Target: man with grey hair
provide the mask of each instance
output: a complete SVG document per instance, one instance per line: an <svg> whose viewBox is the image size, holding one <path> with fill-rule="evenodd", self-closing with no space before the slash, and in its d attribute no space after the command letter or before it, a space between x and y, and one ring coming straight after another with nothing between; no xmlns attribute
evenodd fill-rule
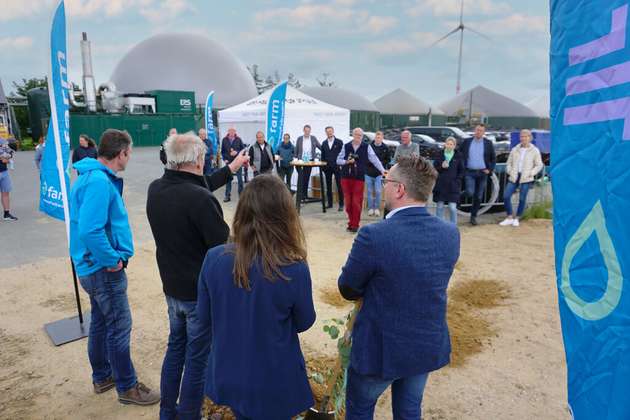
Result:
<svg viewBox="0 0 630 420"><path fill-rule="evenodd" d="M210 332L200 326L195 313L197 297L197 280L206 252L211 248L226 242L229 235L229 227L224 221L221 206L212 192L226 184L248 159L244 151L237 154L229 164L207 177L203 175L206 147L200 138L191 133L170 136L164 143L167 164L164 175L149 185L147 201L147 215L156 244L156 257L168 308L170 333L161 373L161 392L160 419L199 419L203 397L203 389L207 359L210 346Z"/></svg>
<svg viewBox="0 0 630 420"><path fill-rule="evenodd" d="M354 327L347 382L346 419L372 419L376 402L381 394L391 385L393 419L420 419L422 397L429 373L448 364L451 350L447 320L447 287L460 251L460 237L456 226L429 214L426 204L434 185L437 174L431 163L422 157L403 157L389 172L384 180L383 192L388 213L386 220L363 227L359 232L346 263L338 280L338 287L343 297L350 300L364 299Z"/></svg>
<svg viewBox="0 0 630 420"><path fill-rule="evenodd" d="M378 172L384 175L385 169L372 148L363 142L363 130L357 127L353 131L353 140L345 145L341 150L337 158L337 164L342 167L341 174L341 184L343 192L346 211L348 215L348 225L346 231L356 233L359 227L363 201L365 180L368 162L372 163Z"/></svg>
<svg viewBox="0 0 630 420"><path fill-rule="evenodd" d="M256 143L249 148L249 155L252 169L255 177L261 174L273 172L275 157L272 148L265 140L263 131L258 131L256 134Z"/></svg>
<svg viewBox="0 0 630 420"><path fill-rule="evenodd" d="M397 161L400 157L420 156L419 148L418 144L411 142L412 136L411 131L405 130L401 134L401 142L396 148L394 157L394 161Z"/></svg>

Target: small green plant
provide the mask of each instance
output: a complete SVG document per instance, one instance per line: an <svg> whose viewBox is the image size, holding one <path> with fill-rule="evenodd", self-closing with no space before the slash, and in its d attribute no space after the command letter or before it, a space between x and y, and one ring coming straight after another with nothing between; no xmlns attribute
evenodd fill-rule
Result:
<svg viewBox="0 0 630 420"><path fill-rule="evenodd" d="M332 340L336 340L339 360L338 361L341 367L341 374L337 375L330 397L330 402L335 413L335 417L339 418L340 414L345 406L345 400L347 376L347 369L350 361L351 343L350 333L347 329L353 324L360 307L356 305L347 315L342 318L335 318L325 321L323 331L327 333ZM335 371L331 370L328 375L327 381L333 378L329 375L334 375ZM346 332L342 335L340 327L346 326Z"/></svg>
<svg viewBox="0 0 630 420"><path fill-rule="evenodd" d="M35 149L35 145L31 137L26 137L20 142L20 146L19 146L21 151L30 151Z"/></svg>
<svg viewBox="0 0 630 420"><path fill-rule="evenodd" d="M541 219L552 219L552 213L551 209L552 207L552 203L548 201L536 204L531 206L532 207L527 208L523 215L522 220Z"/></svg>

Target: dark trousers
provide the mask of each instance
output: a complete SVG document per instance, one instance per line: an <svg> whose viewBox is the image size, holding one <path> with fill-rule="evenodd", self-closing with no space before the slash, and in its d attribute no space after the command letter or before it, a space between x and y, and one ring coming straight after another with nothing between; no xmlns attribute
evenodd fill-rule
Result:
<svg viewBox="0 0 630 420"><path fill-rule="evenodd" d="M337 189L339 202L339 206L344 206L344 199L342 187L341 182L341 176L339 168L336 164L332 167L329 166L325 167L324 171L326 186L327 198L328 206L333 206L333 201L332 180L334 176Z"/></svg>
<svg viewBox="0 0 630 420"><path fill-rule="evenodd" d="M312 168L307 166L306 166L302 168L302 175L303 179L302 183L302 198L305 199L308 197L308 191L310 184L310 180Z"/></svg>
<svg viewBox="0 0 630 420"><path fill-rule="evenodd" d="M472 197L472 201L471 218L476 218L481 202L483 198L487 183L488 175L481 170L475 170L467 169L465 176L465 189L467 197Z"/></svg>
<svg viewBox="0 0 630 420"><path fill-rule="evenodd" d="M278 166L278 174L283 182L285 182L289 190L291 190L291 180L294 168L293 166L284 167L282 166Z"/></svg>

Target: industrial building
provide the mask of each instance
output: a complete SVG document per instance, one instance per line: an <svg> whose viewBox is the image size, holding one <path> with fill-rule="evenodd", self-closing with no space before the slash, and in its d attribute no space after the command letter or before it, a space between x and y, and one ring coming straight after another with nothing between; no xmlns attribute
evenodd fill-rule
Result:
<svg viewBox="0 0 630 420"><path fill-rule="evenodd" d="M407 126L442 125L446 125L446 117L443 111L419 99L408 92L399 88L389 93L373 102L380 114L381 128L402 128Z"/></svg>
<svg viewBox="0 0 630 420"><path fill-rule="evenodd" d="M479 122L487 124L490 128L498 130L520 128L539 128L541 124L541 119L533 110L518 102L482 86L477 86L439 105L439 108L443 110L447 116L449 124L458 125L473 125Z"/></svg>
<svg viewBox="0 0 630 420"><path fill-rule="evenodd" d="M348 90L336 87L303 87L299 89L308 95L326 103L332 105L350 110L350 130L360 126L364 131L377 131L380 127L380 115L374 104L364 97Z"/></svg>

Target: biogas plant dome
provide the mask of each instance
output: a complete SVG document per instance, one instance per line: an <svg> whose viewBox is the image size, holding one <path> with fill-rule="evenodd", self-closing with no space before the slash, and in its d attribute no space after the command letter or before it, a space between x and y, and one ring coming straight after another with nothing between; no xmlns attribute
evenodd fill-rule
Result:
<svg viewBox="0 0 630 420"><path fill-rule="evenodd" d="M215 90L214 108L226 108L245 101L258 95L253 79L247 69L236 56L221 45L201 35L194 34L168 33L151 37L134 46L118 63L111 77L118 91L125 93L140 93L151 90L183 90L195 92L195 99L198 104L204 104L209 91Z"/></svg>

